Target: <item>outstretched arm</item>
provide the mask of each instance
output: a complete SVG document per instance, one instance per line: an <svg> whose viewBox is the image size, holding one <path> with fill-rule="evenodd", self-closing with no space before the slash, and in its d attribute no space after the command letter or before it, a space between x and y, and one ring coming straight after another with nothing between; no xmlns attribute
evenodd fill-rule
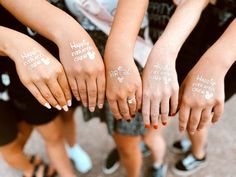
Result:
<svg viewBox="0 0 236 177"><path fill-rule="evenodd" d="M236 20L234 20L224 33L210 49L203 55L199 61L190 72L187 76L183 83L181 87L180 96L180 113L179 128L182 132L187 128L190 133L194 133L196 130L200 130L206 126L210 122L217 122L222 115L224 108L224 78L227 72L231 66L236 60Z"/></svg>
<svg viewBox="0 0 236 177"><path fill-rule="evenodd" d="M141 106L141 96L142 92L141 79L137 68L134 62L133 56L134 48L137 36L147 8L148 0L119 0L117 9L112 26L112 27L107 43L105 51L105 61L107 84L106 91L106 95L113 113L117 119L126 118L124 119L129 120L134 116L136 112Z"/></svg>

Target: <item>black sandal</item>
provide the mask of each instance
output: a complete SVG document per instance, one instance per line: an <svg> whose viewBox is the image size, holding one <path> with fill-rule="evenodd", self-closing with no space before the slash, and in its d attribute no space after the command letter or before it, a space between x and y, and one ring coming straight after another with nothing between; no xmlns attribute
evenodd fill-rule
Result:
<svg viewBox="0 0 236 177"><path fill-rule="evenodd" d="M52 175L48 175L49 167L48 165L41 163L43 164L37 165L35 165L34 168L33 173L31 177L37 177L40 167L43 166L43 176L41 177L56 177L57 176L57 172L55 171ZM25 177L24 175L23 177Z"/></svg>

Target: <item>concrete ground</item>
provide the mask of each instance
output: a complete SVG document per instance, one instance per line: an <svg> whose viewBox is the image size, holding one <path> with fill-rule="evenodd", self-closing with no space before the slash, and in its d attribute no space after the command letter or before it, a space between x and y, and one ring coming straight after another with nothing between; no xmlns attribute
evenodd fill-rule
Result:
<svg viewBox="0 0 236 177"><path fill-rule="evenodd" d="M223 117L220 122L215 125L211 127L209 138L208 147L208 167L203 169L199 172L190 177L236 177L236 96L226 104L225 108L225 112ZM98 119L95 119L87 123L85 123L81 117L81 111L79 108L76 113L76 118L78 125L78 141L81 145L91 156L93 163L94 167L92 171L85 175L78 174L79 177L125 177L124 169L120 168L117 172L111 175L105 175L101 170L103 161L107 154L114 146L112 139L107 135L106 126L103 124L99 123ZM26 149L25 149L27 153L38 153L47 159L45 153L43 142L40 136L35 131L27 144ZM165 138L169 146L174 140L184 137L177 132L177 119L175 119L172 124L167 127L165 134ZM7 164L6 165L0 155L0 177L20 177L21 173L11 168ZM172 153L168 149L166 157L166 161L169 165L170 168L175 161L181 157ZM151 163L151 156L144 159L143 172L147 169ZM176 177L169 168L168 172L167 177Z"/></svg>

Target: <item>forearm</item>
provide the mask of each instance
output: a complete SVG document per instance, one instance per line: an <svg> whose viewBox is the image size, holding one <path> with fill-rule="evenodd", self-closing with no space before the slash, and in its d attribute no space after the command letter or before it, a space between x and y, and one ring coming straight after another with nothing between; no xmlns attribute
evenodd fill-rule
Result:
<svg viewBox="0 0 236 177"><path fill-rule="evenodd" d="M65 36L70 34L72 30L76 29L81 28L79 24L70 16L61 10L55 7L49 3L45 0L16 0L12 1L6 0L0 0L1 4L20 21L27 26L31 28L50 40L58 44L61 40Z"/></svg>
<svg viewBox="0 0 236 177"><path fill-rule="evenodd" d="M158 45L159 47L168 48L168 52L170 52L175 55L177 55L179 51L183 44L194 28L198 22L202 12L209 2L209 0L182 0L182 1L178 6L175 11L168 24L163 33L155 45Z"/></svg>
<svg viewBox="0 0 236 177"><path fill-rule="evenodd" d="M107 46L110 46L110 44L114 47L116 44L118 50L124 49L133 52L134 47L138 33L146 11L148 3L148 0L119 0L118 6L116 12L112 26L112 27L108 40Z"/></svg>
<svg viewBox="0 0 236 177"><path fill-rule="evenodd" d="M13 41L17 41L19 36L17 34L19 33L15 31L5 27L1 26L0 27L0 55L3 56L9 56L10 54L11 49L15 47L13 47L13 44L14 46ZM13 39L15 40L12 40Z"/></svg>
<svg viewBox="0 0 236 177"><path fill-rule="evenodd" d="M223 69L225 75L231 66L236 60L236 19L235 19L226 30L223 34L209 50L205 53L203 57L211 63L214 64L211 66L218 66Z"/></svg>

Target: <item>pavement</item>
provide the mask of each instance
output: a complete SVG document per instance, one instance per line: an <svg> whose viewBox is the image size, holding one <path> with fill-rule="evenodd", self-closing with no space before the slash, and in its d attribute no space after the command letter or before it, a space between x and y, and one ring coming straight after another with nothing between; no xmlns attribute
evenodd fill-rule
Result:
<svg viewBox="0 0 236 177"><path fill-rule="evenodd" d="M212 126L211 127L209 135L208 150L208 166L195 174L188 177L236 177L236 106L236 96L226 103L224 114L220 122ZM98 119L94 119L88 122L84 122L82 117L81 110L77 109L75 116L78 129L77 133L78 137L78 141L81 145L91 156L93 163L93 170L87 174L78 174L78 177L125 177L125 172L122 166L118 171L111 175L105 175L102 171L102 165L109 151L114 147L114 143L110 136L107 133L106 125L100 123ZM33 132L25 148L25 153L37 153L47 160L47 156L44 148L44 144L40 136L37 132ZM175 118L165 131L164 135L169 147L176 139L182 138L186 135L179 134L177 130L177 118ZM13 169L6 164L0 154L0 177L20 177L22 174L18 171ZM181 156L173 154L168 148L165 160L169 167L167 177L177 177L171 172L170 168ZM145 174L151 163L151 157L145 157L143 165L143 173Z"/></svg>

